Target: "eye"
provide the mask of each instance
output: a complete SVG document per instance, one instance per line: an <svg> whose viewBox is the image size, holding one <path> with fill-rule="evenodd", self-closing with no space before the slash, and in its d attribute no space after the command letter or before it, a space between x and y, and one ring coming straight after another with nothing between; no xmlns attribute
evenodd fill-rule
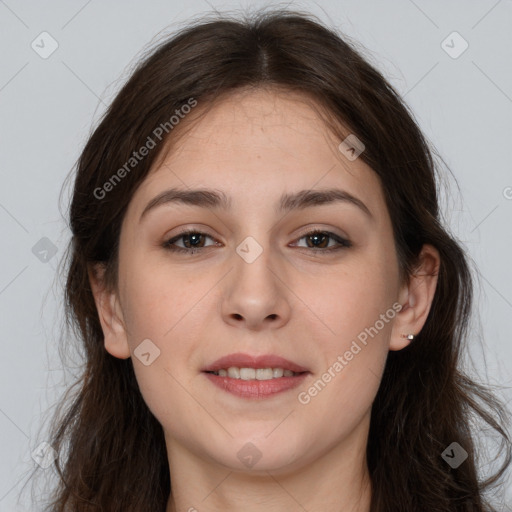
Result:
<svg viewBox="0 0 512 512"><path fill-rule="evenodd" d="M201 251L202 248L201 243L201 238L213 238L207 234L199 231L193 230L188 230L183 232L169 240L163 243L163 247L173 252L187 253L194 254ZM180 247L175 245L176 241L183 240L181 239L185 239L185 247Z"/></svg>
<svg viewBox="0 0 512 512"><path fill-rule="evenodd" d="M306 239L307 248L313 248L313 251L324 253L328 253L342 249L351 247L352 245L350 241L328 231L318 230L313 230L302 235L298 240ZM336 244L329 247L325 245L329 239L334 240ZM313 245L312 245L307 241L311 241Z"/></svg>
<svg viewBox="0 0 512 512"><path fill-rule="evenodd" d="M306 239L307 248L322 254L328 253L353 246L351 242L329 231L313 230L302 235L298 240ZM182 232L178 235L164 242L162 245L165 249L174 252L181 253L196 254L205 248L203 244L205 238L214 239L206 233L195 230L188 230ZM330 247L325 242L330 239L337 243ZM177 246L176 242L184 240L184 247ZM311 241L312 245L308 242Z"/></svg>

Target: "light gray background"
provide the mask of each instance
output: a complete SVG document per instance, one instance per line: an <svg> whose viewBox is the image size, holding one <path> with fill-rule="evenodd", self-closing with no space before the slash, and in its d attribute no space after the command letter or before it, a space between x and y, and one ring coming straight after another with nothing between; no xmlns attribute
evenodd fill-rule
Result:
<svg viewBox="0 0 512 512"><path fill-rule="evenodd" d="M142 51L160 31L171 32L191 16L210 11L212 6L222 11L249 6L253 9L273 2L227 2L188 0L186 9L179 1L34 1L0 0L0 121L1 159L0 216L1 238L0 295L2 346L0 378L0 511L36 510L35 505L15 503L24 476L35 464L30 454L44 439L39 433L42 416L64 390L65 381L56 347L62 320L62 297L56 269L70 235L58 207L59 192L94 123L102 113ZM512 4L511 0L447 1L394 0L389 2L322 0L287 4L313 13L330 26L336 27L368 48L366 55L404 96L428 138L432 141L456 177L461 192L448 175L452 190L442 203L452 231L466 246L479 269L475 300L479 313L471 343L471 354L481 378L495 385L509 387L500 394L507 403L512 400L512 346L509 321L512 315L512 274L510 253L512 246ZM56 51L44 60L30 45L45 30L59 43ZM470 46L457 58L450 57L441 44L454 30L460 33ZM45 263L31 249L46 236L58 251ZM451 35L448 42L454 52L462 46ZM70 191L69 185L61 203L65 209ZM512 489L506 501L512 503Z"/></svg>

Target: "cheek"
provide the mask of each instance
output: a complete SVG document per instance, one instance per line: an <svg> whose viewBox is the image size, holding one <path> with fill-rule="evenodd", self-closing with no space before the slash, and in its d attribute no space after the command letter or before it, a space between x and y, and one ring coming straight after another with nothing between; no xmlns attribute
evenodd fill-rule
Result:
<svg viewBox="0 0 512 512"><path fill-rule="evenodd" d="M398 294L396 269L384 259L365 256L351 262L350 267L313 280L309 277L294 281L294 290L307 307L305 312L315 325L315 332L326 340L331 352L343 350L347 341L353 339L378 322L377 328L384 336L391 328L391 321L395 315L392 306L395 302ZM387 313L383 323L380 318Z"/></svg>
<svg viewBox="0 0 512 512"><path fill-rule="evenodd" d="M304 300L312 311L317 313L315 321L315 346L321 350L323 364L312 385L305 389L300 403L311 410L318 408L318 413L327 414L329 421L342 429L348 427L348 423L360 418L370 407L377 392L388 352L389 338L396 313L396 279L395 270L385 258L360 258L350 271L331 276L329 287L320 287L316 293L310 293Z"/></svg>
<svg viewBox="0 0 512 512"><path fill-rule="evenodd" d="M202 294L196 289L196 294L177 293L176 289L155 273L144 272L132 274L126 285L124 292L126 297L124 307L127 314L125 319L135 375L141 393L146 404L152 413L165 428L186 437L186 427L176 410L184 411L192 408L191 398L188 392L197 373L197 367L193 367L193 353L198 349L194 341L200 338L201 329L204 333L203 315L197 305ZM200 415L200 410L194 413Z"/></svg>
<svg viewBox="0 0 512 512"><path fill-rule="evenodd" d="M133 344L141 337L152 337L165 343L179 325L180 319L193 309L204 293L201 286L188 283L177 273L146 258L144 265L131 265L123 276L125 284L123 294L125 298L123 305L128 313L127 323Z"/></svg>
<svg viewBox="0 0 512 512"><path fill-rule="evenodd" d="M344 321L339 319L337 336L330 335L318 340L317 348L322 351L323 365L304 388L300 390L297 399L305 421L311 425L311 430L317 438L331 439L334 432L343 437L348 435L370 411L380 384L381 377L388 352L388 338L394 313L394 309L375 310L383 313L385 320L381 320L379 316L369 315L367 309L362 309Z"/></svg>
<svg viewBox="0 0 512 512"><path fill-rule="evenodd" d="M192 356L198 348L196 344L204 338L205 306L207 299L204 295L215 285L215 279L211 283L205 279L195 283L176 272L157 264L148 264L147 259L145 266L132 265L123 277L125 284L123 291L123 310L129 345L133 355L135 369L142 379L167 379L168 375L162 374L165 368L181 379L190 378L190 371L197 373L197 364ZM143 340L149 339L157 348L158 356L152 364L162 368L158 376L144 371L146 367L137 360L137 350ZM138 267L142 270L132 270Z"/></svg>

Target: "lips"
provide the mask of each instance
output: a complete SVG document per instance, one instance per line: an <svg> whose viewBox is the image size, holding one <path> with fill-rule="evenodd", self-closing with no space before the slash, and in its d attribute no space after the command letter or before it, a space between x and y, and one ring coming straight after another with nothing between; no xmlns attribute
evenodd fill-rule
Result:
<svg viewBox="0 0 512 512"><path fill-rule="evenodd" d="M287 369L297 373L308 372L308 369L284 358L279 356L270 354L268 355L252 356L248 354L240 353L235 353L222 357L202 369L203 372L208 372L217 371L221 369L226 369L230 367L247 368L252 368L256 369L260 368L281 368L285 370Z"/></svg>

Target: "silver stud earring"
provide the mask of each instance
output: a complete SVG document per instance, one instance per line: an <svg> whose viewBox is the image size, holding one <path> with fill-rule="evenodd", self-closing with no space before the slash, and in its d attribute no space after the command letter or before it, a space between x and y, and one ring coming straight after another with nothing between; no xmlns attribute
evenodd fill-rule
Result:
<svg viewBox="0 0 512 512"><path fill-rule="evenodd" d="M406 338L410 340L412 340L416 337L415 336L414 334L401 334L401 337Z"/></svg>

